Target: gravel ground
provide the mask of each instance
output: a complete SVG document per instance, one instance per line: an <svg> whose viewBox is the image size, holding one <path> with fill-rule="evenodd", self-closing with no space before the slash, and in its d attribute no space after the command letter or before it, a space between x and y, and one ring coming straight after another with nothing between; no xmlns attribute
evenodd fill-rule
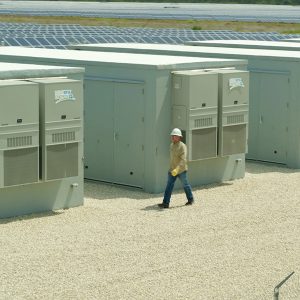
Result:
<svg viewBox="0 0 300 300"><path fill-rule="evenodd" d="M245 179L219 184L208 185L194 189L196 205L184 207L185 197L181 190L173 194L170 210L158 209L156 204L161 202L162 194L152 195L137 190L104 184L87 182L85 186L85 206L72 209L0 220L0 283L0 299L173 299L231 299L273 299L273 288L292 271L296 272L281 289L281 299L300 299L300 284L299 280L300 264L300 171L281 167L247 162Z"/></svg>

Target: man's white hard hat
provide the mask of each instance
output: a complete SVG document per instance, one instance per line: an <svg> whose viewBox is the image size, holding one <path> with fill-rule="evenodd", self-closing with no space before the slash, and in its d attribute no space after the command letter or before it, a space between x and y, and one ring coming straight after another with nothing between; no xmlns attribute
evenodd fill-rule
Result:
<svg viewBox="0 0 300 300"><path fill-rule="evenodd" d="M174 128L171 133L170 135L173 136L178 136L182 137L182 133L180 129L178 128Z"/></svg>

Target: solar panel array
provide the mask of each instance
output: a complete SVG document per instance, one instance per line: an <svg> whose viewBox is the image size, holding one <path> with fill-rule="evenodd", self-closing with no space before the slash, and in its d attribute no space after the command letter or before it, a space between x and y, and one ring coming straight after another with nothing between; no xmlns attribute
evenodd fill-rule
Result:
<svg viewBox="0 0 300 300"><path fill-rule="evenodd" d="M10 46L24 46L42 48L59 48L63 49L75 44L108 43L148 43L171 44L183 44L188 41L205 40L249 40L272 41L278 41L282 39L293 38L300 38L300 34L281 34L274 32L237 32L229 30L220 30L212 31L200 30L163 28L165 29L141 28L129 28L106 26L83 26L76 24L46 24L46 25L26 23L0 23L0 39L1 45Z"/></svg>

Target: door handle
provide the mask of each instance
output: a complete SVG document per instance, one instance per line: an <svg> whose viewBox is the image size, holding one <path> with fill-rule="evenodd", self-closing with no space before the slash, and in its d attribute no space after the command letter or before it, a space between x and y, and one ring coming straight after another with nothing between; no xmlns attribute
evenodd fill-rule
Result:
<svg viewBox="0 0 300 300"><path fill-rule="evenodd" d="M260 120L259 121L261 125L263 122L263 117L264 116L260 115Z"/></svg>
<svg viewBox="0 0 300 300"><path fill-rule="evenodd" d="M115 142L118 138L118 133L116 132L114 132L114 140Z"/></svg>

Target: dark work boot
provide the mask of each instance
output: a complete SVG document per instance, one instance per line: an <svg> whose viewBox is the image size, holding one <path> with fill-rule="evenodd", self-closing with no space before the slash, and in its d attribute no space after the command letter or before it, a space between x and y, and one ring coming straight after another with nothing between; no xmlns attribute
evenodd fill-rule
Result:
<svg viewBox="0 0 300 300"><path fill-rule="evenodd" d="M194 204L194 200L188 200L188 202L184 205L188 206L186 205L193 205Z"/></svg>
<svg viewBox="0 0 300 300"><path fill-rule="evenodd" d="M169 204L161 203L157 205L161 208L169 208Z"/></svg>

